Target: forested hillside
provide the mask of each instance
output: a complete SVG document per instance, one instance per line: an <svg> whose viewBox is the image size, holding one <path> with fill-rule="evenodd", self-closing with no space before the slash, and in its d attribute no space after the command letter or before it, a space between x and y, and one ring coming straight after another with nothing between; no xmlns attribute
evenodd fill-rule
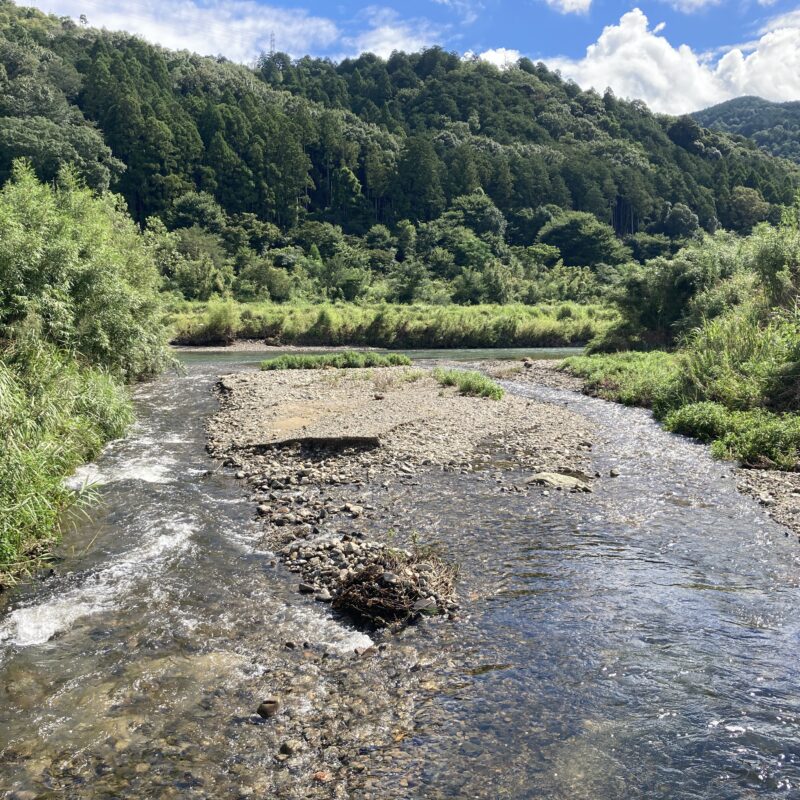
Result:
<svg viewBox="0 0 800 800"><path fill-rule="evenodd" d="M751 144L700 128L692 119L653 115L643 104L585 91L525 59L506 71L434 48L417 54L396 53L387 62L368 54L339 64L307 58L294 62L281 53L263 56L256 68L156 47L126 34L100 31L1 1L0 6L0 179L7 178L14 158L29 157L39 177L51 181L62 164L72 164L90 187L121 192L136 222L164 234L159 263L167 287L195 299L233 292L241 299L351 299L477 303L584 298L594 292L601 266L670 253L701 229L747 231L760 220L777 218L799 184L795 167L764 155Z"/></svg>
<svg viewBox="0 0 800 800"><path fill-rule="evenodd" d="M692 114L699 124L718 131L750 138L768 153L800 162L800 102L789 102L777 103L753 96L747 96L734 99Z"/></svg>

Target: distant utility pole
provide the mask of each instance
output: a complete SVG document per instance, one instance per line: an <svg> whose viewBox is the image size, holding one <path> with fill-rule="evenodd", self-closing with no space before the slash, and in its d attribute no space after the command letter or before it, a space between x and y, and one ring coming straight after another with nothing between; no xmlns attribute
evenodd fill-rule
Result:
<svg viewBox="0 0 800 800"><path fill-rule="evenodd" d="M270 57L274 56L276 51L276 43L274 30L270 36Z"/></svg>

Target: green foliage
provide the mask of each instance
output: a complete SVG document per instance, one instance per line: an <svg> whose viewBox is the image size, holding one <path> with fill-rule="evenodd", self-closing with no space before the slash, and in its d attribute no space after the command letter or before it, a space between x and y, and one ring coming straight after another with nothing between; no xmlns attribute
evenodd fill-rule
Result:
<svg viewBox="0 0 800 800"><path fill-rule="evenodd" d="M706 442L712 442L712 451L717 457L739 459L745 466L795 470L800 462L800 416L796 414L777 414L761 409L749 411L733 411L720 404L711 402L701 402L683 406L669 413L664 423L668 430L694 437Z"/></svg>
<svg viewBox="0 0 800 800"><path fill-rule="evenodd" d="M82 367L49 345L31 339L8 346L0 357L0 585L14 575L35 567L37 557L57 533L65 510L81 498L64 486L63 478L82 462L95 456L106 441L121 436L132 420L131 406L126 391L106 373L96 368Z"/></svg>
<svg viewBox="0 0 800 800"><path fill-rule="evenodd" d="M543 226L538 237L540 242L558 248L566 265L571 266L596 266L600 264L619 264L630 258L630 253L616 237L612 228L596 219L593 215L583 212L565 212L555 217Z"/></svg>
<svg viewBox="0 0 800 800"><path fill-rule="evenodd" d="M35 327L44 340L79 354L90 363L101 365L127 382L157 373L167 363L157 293L159 281L153 256L143 237L112 195L99 197L80 187L69 174L64 174L58 189L38 182L31 168L18 163L13 178L0 191L0 335L0 340L11 338L18 327Z"/></svg>
<svg viewBox="0 0 800 800"><path fill-rule="evenodd" d="M673 256L652 259L644 265L628 264L617 273L614 286L608 295L621 312L619 325L608 331L604 337L592 343L592 348L599 353L623 349L671 346L696 318L702 304L698 305L698 298L709 299L711 290L743 269L741 240L722 231L699 241L693 241Z"/></svg>
<svg viewBox="0 0 800 800"><path fill-rule="evenodd" d="M571 303L531 306L475 306L391 305L317 304L311 305L227 304L225 308L238 309L239 316L234 329L226 323L224 337L212 336L217 326L212 322L209 303L177 303L169 315L175 343L184 344L204 344L229 338L266 339L275 344L375 346L389 348L526 347L566 346L586 343L590 339L603 333L616 319L614 312L602 306Z"/></svg>
<svg viewBox="0 0 800 800"><path fill-rule="evenodd" d="M651 114L644 105L586 91L525 59L503 71L435 48L382 60L370 54L338 63L277 53L262 56L254 68L153 46L136 37L83 27L5 2L0 33L0 183L17 156L29 157L38 176L52 181L66 163L92 188L119 191L139 225L157 217L175 235L162 244L164 287L198 301L231 294L240 300L501 303L599 299L614 275L597 267L625 263L633 256L640 261L671 254L701 229L713 232L720 223L743 233L765 218L774 221L800 182L800 169L771 158L742 140L704 129L691 119ZM546 274L558 265L596 270L595 281ZM523 258L518 248L538 248Z"/></svg>
<svg viewBox="0 0 800 800"><path fill-rule="evenodd" d="M569 372L585 379L587 390L594 395L626 404L653 408L662 412L673 405L673 399L680 391L680 369L675 355L657 351L645 353L633 352L603 356L597 355L572 357L563 361L563 368Z"/></svg>
<svg viewBox="0 0 800 800"><path fill-rule="evenodd" d="M474 371L434 369L432 375L443 387L456 387L462 395L469 396L484 397L499 401L505 395L502 387L481 373Z"/></svg>
<svg viewBox="0 0 800 800"><path fill-rule="evenodd" d="M77 183L73 175L62 172L58 188L38 182L30 166L16 164L13 177L0 191L0 370L0 582L36 566L36 560L58 533L64 510L80 499L63 485L64 478L82 462L96 455L107 440L120 436L131 421L131 406L123 382L149 377L168 362L157 292L159 283L153 234L142 235L112 195L97 196Z"/></svg>
<svg viewBox="0 0 800 800"><path fill-rule="evenodd" d="M670 261L660 260L644 285L650 290L621 303L629 326L637 303L640 331L648 321L651 331L664 323L654 317L652 309L664 310L673 327L684 330L676 353L629 353L568 359L565 368L587 379L587 389L607 398L651 407L669 430L710 442L716 456L740 459L745 465L796 469L800 463L800 415L796 414L800 400L800 317L797 310L796 271L798 247L797 211L787 212L779 229L761 225L742 243L718 236L680 252ZM679 285L684 302L664 305ZM608 333L607 341L624 331L624 326Z"/></svg>
<svg viewBox="0 0 800 800"><path fill-rule="evenodd" d="M341 369L394 367L395 366L410 366L412 362L407 356L395 353L385 354L370 352L347 351L343 353L333 353L318 355L285 355L266 360L261 363L261 369L266 371L277 370L318 369L332 368Z"/></svg>

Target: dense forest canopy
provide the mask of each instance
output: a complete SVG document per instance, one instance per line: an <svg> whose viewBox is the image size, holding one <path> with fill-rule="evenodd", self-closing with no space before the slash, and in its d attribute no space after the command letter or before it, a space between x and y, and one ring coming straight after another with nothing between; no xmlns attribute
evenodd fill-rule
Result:
<svg viewBox="0 0 800 800"><path fill-rule="evenodd" d="M167 288L200 300L233 291L242 299L330 298L472 303L557 298L583 299L614 265L670 254L698 233L722 227L744 233L764 219L777 220L798 187L798 168L763 153L750 142L701 128L693 119L654 115L642 104L584 90L525 58L508 70L433 48L415 54L395 53L386 61L370 54L336 63L308 57L295 61L281 52L262 56L254 68L156 47L128 34L96 30L0 0L0 181L8 178L14 158L28 157L40 178L51 181L64 164L72 165L91 188L120 192L135 220L160 238L160 266Z"/></svg>
<svg viewBox="0 0 800 800"><path fill-rule="evenodd" d="M727 101L691 115L703 126L733 135L751 138L767 153L800 162L800 102L772 102L755 96L746 96Z"/></svg>

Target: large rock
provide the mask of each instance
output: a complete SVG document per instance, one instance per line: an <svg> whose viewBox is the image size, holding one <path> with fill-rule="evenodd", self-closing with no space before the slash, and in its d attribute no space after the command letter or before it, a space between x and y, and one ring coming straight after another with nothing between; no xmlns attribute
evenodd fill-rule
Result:
<svg viewBox="0 0 800 800"><path fill-rule="evenodd" d="M587 482L574 476L555 472L539 472L525 482L528 484L546 486L558 490L578 492L591 492L592 488Z"/></svg>

